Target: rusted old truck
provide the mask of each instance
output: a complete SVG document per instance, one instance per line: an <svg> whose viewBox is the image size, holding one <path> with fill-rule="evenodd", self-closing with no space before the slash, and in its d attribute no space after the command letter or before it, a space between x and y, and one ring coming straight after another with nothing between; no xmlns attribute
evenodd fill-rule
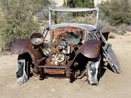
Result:
<svg viewBox="0 0 131 98"><path fill-rule="evenodd" d="M18 39L12 46L10 50L12 54L17 54L18 56L18 62L16 75L18 79L17 79L19 84L23 84L24 83L32 76L30 75L39 76L41 80L49 76L57 76L59 77L64 76L68 78L69 78L70 82L72 82L76 79L81 79L84 77L87 82L92 85L97 85L101 76L101 69L106 66L103 63L107 61L109 65L113 72L120 73L120 66L119 62L116 57L116 56L107 41L109 32L102 32L97 29L97 24L99 13L99 9L97 8L77 8L55 9L51 9L50 7L49 14L49 26L45 28L42 32L43 33L34 33L30 35L29 39ZM72 13L80 12L84 13L87 12L91 12L91 13L95 10L96 14L95 20L96 18L95 24L89 24L69 23L65 23L57 24L57 13L60 12L74 12ZM54 24L52 20L52 19L54 19ZM51 14L54 13L54 15ZM51 17L54 16L54 18Z"/></svg>

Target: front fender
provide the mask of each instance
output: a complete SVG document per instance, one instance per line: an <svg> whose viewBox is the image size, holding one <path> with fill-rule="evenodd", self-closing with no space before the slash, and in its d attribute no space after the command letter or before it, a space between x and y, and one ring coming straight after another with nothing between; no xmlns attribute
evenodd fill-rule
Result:
<svg viewBox="0 0 131 98"><path fill-rule="evenodd" d="M90 41L86 41L81 47L77 53L77 55L80 53L86 57L91 58L97 58L100 52L101 47L102 43L100 40L88 40Z"/></svg>
<svg viewBox="0 0 131 98"><path fill-rule="evenodd" d="M71 69L71 67L79 54L81 54L88 58L97 58L99 56L102 43L100 40L88 40L90 41L86 41L81 47L78 51L74 58L74 59L67 63L66 76L69 77L70 77Z"/></svg>
<svg viewBox="0 0 131 98"><path fill-rule="evenodd" d="M30 47L31 45L32 47L32 44L30 40L28 39L20 39L16 40L16 41L11 47L10 52L13 54L22 54L28 52L28 50Z"/></svg>
<svg viewBox="0 0 131 98"><path fill-rule="evenodd" d="M43 52L41 51L43 50L38 49L40 50L34 50L32 47L33 45L29 39L20 39L16 40L16 41L11 47L10 51L12 54L16 54L20 55L25 53L29 53L34 64L37 65L41 62L41 60L44 56Z"/></svg>

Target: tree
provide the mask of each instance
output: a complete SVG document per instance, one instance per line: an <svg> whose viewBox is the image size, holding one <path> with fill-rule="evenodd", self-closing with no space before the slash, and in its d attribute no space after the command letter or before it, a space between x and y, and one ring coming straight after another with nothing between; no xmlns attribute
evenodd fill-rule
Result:
<svg viewBox="0 0 131 98"><path fill-rule="evenodd" d="M41 7L44 7L42 6L48 3L47 1L49 0L1 0L0 3L3 15L2 19L0 21L1 25L0 23L0 36L2 37L3 43L3 48L6 49L4 48L9 48L13 42L17 39L24 38L28 38L31 33L33 32L37 32L39 31L39 27L38 23L34 19L34 15L36 15L38 11L39 13L41 9Z"/></svg>
<svg viewBox="0 0 131 98"><path fill-rule="evenodd" d="M63 6L66 7L67 7L67 4L65 0L64 1Z"/></svg>
<svg viewBox="0 0 131 98"><path fill-rule="evenodd" d="M109 2L110 1L104 2L102 2L99 6L100 10L104 15L104 16L108 18L108 22L112 25L127 24L127 25L131 24L131 1L129 0L112 0Z"/></svg>
<svg viewBox="0 0 131 98"><path fill-rule="evenodd" d="M65 0L63 5L64 7L77 8L94 8L94 0L67 0L67 4L65 4ZM74 17L77 16L82 15L83 16L87 13L82 13L84 12L77 14L79 13L75 13L74 11L73 15Z"/></svg>
<svg viewBox="0 0 131 98"><path fill-rule="evenodd" d="M85 7L92 8L94 7L94 0L67 0L67 6L73 8L81 8Z"/></svg>

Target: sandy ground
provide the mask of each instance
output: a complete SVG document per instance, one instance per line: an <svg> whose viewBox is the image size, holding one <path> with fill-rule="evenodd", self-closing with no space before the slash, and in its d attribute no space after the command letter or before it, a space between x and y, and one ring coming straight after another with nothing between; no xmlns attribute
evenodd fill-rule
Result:
<svg viewBox="0 0 131 98"><path fill-rule="evenodd" d="M129 33L124 34L126 35L114 35L115 37L114 39L110 39L109 42L110 43L112 44L112 47L116 54L120 62L121 68L121 72L120 74L116 74L111 71L107 69L102 77L98 86L92 86L85 82L80 81L82 80L77 80L73 83L69 83L69 80L65 78L62 79L58 78L50 78L43 80L39 80L38 78L34 77L30 78L30 80L28 82L21 86L18 85L16 81L16 75L15 75L17 63L17 56L15 55L11 55L1 56L0 59L0 98L131 98L131 32Z"/></svg>

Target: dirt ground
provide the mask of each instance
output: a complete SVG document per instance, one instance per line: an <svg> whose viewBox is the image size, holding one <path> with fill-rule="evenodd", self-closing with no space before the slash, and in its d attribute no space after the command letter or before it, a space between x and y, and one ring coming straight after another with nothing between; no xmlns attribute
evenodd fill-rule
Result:
<svg viewBox="0 0 131 98"><path fill-rule="evenodd" d="M15 55L10 55L0 56L0 98L131 98L131 32L123 35L112 35L116 37L108 41L112 44L113 51L114 50L120 62L121 69L121 73L120 74L116 74L111 71L107 69L102 77L98 86L92 86L90 85L86 82L82 82L81 80L77 80L73 83L69 83L69 80L65 78L61 79L62 78L49 78L44 80L40 80L34 76L30 78L28 82L20 86L17 84L16 80L16 76L17 60L17 56Z"/></svg>

